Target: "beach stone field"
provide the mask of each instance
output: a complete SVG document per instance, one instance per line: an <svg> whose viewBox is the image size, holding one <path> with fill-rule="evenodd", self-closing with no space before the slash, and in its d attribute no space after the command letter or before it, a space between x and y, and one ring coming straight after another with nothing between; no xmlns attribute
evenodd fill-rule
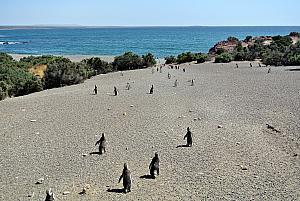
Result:
<svg viewBox="0 0 300 201"><path fill-rule="evenodd" d="M21 97L10 98L0 102L0 201L35 201L46 200L46 190L51 188L57 201L136 200L287 200L300 200L300 70L295 67L270 67L258 67L258 62L252 62L253 68L246 62L240 62L236 69L236 63L222 64L209 63L201 64L182 64L179 69L171 69L169 65L162 67L161 72L151 68L100 75L86 81L82 84L47 90ZM128 165L132 178L131 193L122 193L123 185L117 181L122 173L124 162ZM154 179L149 178L149 164L157 151L160 161L160 174ZM99 146L95 146L103 132L106 138L106 152L101 155L97 154ZM187 147L184 138L189 126L191 130L193 139L193 147ZM114 85L120 94L114 96ZM94 85L97 85L98 93L94 94ZM148 93L153 84L153 94ZM126 90L127 82L131 88Z"/></svg>

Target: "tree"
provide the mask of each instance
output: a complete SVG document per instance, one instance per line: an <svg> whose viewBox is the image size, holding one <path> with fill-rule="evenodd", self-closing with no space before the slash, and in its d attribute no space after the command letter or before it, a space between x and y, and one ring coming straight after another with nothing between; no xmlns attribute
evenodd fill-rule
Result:
<svg viewBox="0 0 300 201"><path fill-rule="evenodd" d="M144 67L144 63L142 58L136 54L135 54L131 52L127 52L123 54L123 55L115 57L115 58L112 64L113 65L115 69L120 70L118 71L129 70L138 69Z"/></svg>
<svg viewBox="0 0 300 201"><path fill-rule="evenodd" d="M229 53L223 53L221 54L216 56L215 59L215 63L228 63L232 61L233 59L232 55Z"/></svg>
<svg viewBox="0 0 300 201"><path fill-rule="evenodd" d="M156 61L153 54L149 53L145 55L142 55L143 63L144 63L143 65L147 67L148 67L152 66L156 64Z"/></svg>

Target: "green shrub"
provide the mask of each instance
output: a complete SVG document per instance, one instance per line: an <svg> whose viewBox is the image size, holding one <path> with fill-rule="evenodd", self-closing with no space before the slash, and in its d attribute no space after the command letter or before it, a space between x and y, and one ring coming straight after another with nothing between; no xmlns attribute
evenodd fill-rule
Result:
<svg viewBox="0 0 300 201"><path fill-rule="evenodd" d="M179 54L177 57L177 63L185 63L189 62L196 61L195 55L193 53L189 52L184 52L186 53Z"/></svg>
<svg viewBox="0 0 300 201"><path fill-rule="evenodd" d="M44 83L44 88L48 89L70 85L82 83L85 79L90 78L93 74L93 70L87 65L83 63L68 63L61 62L57 63L53 63L49 64L45 72L44 79L43 77Z"/></svg>
<svg viewBox="0 0 300 201"><path fill-rule="evenodd" d="M171 64L176 63L176 57L174 56L169 56L165 57L165 63L167 64Z"/></svg>
<svg viewBox="0 0 300 201"><path fill-rule="evenodd" d="M100 59L102 58L96 57L91 58L82 60L82 64L83 63L87 65L92 69L94 70L94 75L103 74L110 73L108 72L113 72L114 70L113 66L107 62L106 62Z"/></svg>
<svg viewBox="0 0 300 201"><path fill-rule="evenodd" d="M228 63L234 60L233 59L233 58L231 54L227 53L223 53L221 54L216 56L215 59L215 63Z"/></svg>
<svg viewBox="0 0 300 201"><path fill-rule="evenodd" d="M61 62L66 63L71 63L71 61L70 59L59 56L45 55L41 56L32 56L24 57L20 59L20 62L28 63L33 65L37 65L48 64Z"/></svg>
<svg viewBox="0 0 300 201"><path fill-rule="evenodd" d="M300 37L300 33L298 32L290 32L289 36L294 37Z"/></svg>
<svg viewBox="0 0 300 201"><path fill-rule="evenodd" d="M0 69L1 91L1 97L4 98L7 96L16 96L27 95L27 94L43 90L41 80L36 77L22 68L18 68L17 62L7 62L5 63L0 63Z"/></svg>
<svg viewBox="0 0 300 201"><path fill-rule="evenodd" d="M142 55L143 63L144 66L148 67L152 66L156 64L156 61L153 54L149 53L145 55Z"/></svg>
<svg viewBox="0 0 300 201"><path fill-rule="evenodd" d="M266 65L267 66L271 65L272 66L282 66L283 64L283 54L278 51L272 51L268 53L263 56L262 63Z"/></svg>
<svg viewBox="0 0 300 201"><path fill-rule="evenodd" d="M207 54L197 53L195 54L195 58L198 64L199 63L203 63L210 60L209 59L209 58Z"/></svg>
<svg viewBox="0 0 300 201"><path fill-rule="evenodd" d="M238 38L231 36L227 38L227 41L234 42L238 42L240 40Z"/></svg>
<svg viewBox="0 0 300 201"><path fill-rule="evenodd" d="M9 55L5 53L1 53L0 51L0 63L6 62L10 62L13 61L13 58Z"/></svg>
<svg viewBox="0 0 300 201"><path fill-rule="evenodd" d="M114 67L116 69L120 71L129 70L137 69L142 68L144 67L144 63L142 58L136 54L135 54L131 52L127 52L123 54L123 55L115 57L115 58L112 64Z"/></svg>
<svg viewBox="0 0 300 201"><path fill-rule="evenodd" d="M216 55L220 55L228 51L226 51L226 50L222 48L218 48L216 52Z"/></svg>

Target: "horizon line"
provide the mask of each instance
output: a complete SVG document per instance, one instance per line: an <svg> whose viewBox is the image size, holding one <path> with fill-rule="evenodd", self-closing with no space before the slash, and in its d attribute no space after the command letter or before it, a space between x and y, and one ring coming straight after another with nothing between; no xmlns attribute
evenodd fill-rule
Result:
<svg viewBox="0 0 300 201"><path fill-rule="evenodd" d="M127 28L145 28L150 27L148 28L154 27L152 28L159 27L300 27L300 25L107 25L109 26L101 25L82 25L62 24L48 24L42 25L43 24L39 25L0 25L0 28L78 28Z"/></svg>

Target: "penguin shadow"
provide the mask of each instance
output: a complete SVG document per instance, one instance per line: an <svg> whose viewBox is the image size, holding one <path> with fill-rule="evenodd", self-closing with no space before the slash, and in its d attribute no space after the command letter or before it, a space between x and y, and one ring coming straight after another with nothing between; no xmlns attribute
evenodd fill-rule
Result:
<svg viewBox="0 0 300 201"><path fill-rule="evenodd" d="M153 177L150 175L144 175L139 177L142 179L155 179L155 177Z"/></svg>
<svg viewBox="0 0 300 201"><path fill-rule="evenodd" d="M107 192L114 193L121 193L119 194L124 193L124 189L109 189L111 188L107 189Z"/></svg>
<svg viewBox="0 0 300 201"><path fill-rule="evenodd" d="M92 152L90 153L88 154L90 155L103 155L99 152Z"/></svg>
<svg viewBox="0 0 300 201"><path fill-rule="evenodd" d="M296 68L298 69L287 69L286 71L296 72L299 71L300 73L300 68Z"/></svg>
<svg viewBox="0 0 300 201"><path fill-rule="evenodd" d="M185 144L186 145L179 145L175 147L177 148L184 148L191 147L189 146Z"/></svg>

